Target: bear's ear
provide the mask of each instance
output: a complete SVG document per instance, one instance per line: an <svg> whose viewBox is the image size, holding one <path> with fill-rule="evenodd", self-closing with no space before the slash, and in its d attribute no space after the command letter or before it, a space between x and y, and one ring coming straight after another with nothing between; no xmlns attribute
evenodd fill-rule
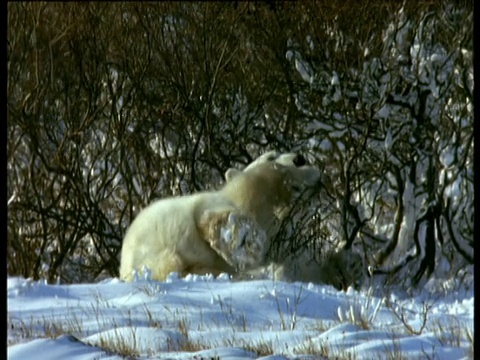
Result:
<svg viewBox="0 0 480 360"><path fill-rule="evenodd" d="M227 182L228 182L239 174L243 172L242 171L234 168L230 168L226 171L225 176L225 178Z"/></svg>

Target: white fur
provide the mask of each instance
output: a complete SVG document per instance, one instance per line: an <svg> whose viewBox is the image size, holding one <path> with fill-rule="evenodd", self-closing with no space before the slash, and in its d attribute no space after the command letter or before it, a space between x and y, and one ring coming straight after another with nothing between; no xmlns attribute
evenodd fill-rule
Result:
<svg viewBox="0 0 480 360"><path fill-rule="evenodd" d="M216 276L223 272L234 273L241 269L253 268L262 265L266 248L278 229L278 225L292 204L294 189L315 187L321 178L318 169L308 165L299 166L294 164L295 154L280 154L276 152L270 152L263 155L249 165L242 171L230 168L226 173L226 183L223 188L217 191L203 192L186 196L169 198L156 201L139 213L126 232L121 255L120 277L125 280L132 280L134 274L145 267L149 269L153 279L164 280L170 272L178 272L181 277L189 273L205 274L210 273Z"/></svg>

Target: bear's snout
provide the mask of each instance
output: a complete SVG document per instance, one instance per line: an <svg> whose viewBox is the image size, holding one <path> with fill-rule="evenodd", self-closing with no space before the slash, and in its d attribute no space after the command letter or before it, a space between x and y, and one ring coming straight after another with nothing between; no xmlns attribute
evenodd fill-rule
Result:
<svg viewBox="0 0 480 360"><path fill-rule="evenodd" d="M296 167L300 167L306 165L306 160L304 156L300 154L297 154L293 160L293 162Z"/></svg>

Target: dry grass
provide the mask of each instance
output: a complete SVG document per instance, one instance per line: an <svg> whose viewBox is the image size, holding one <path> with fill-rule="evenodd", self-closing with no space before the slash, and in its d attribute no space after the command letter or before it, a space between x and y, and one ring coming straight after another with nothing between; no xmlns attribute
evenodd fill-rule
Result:
<svg viewBox="0 0 480 360"><path fill-rule="evenodd" d="M113 325L113 331L99 336L98 340L88 345L93 345L120 356L131 358L147 355L156 356L154 349L144 349L140 347L137 330L139 314L134 315L130 310L123 314L120 324L102 311L113 307L98 294L95 298L95 302L87 309L74 309L66 319L55 319L51 317L32 318L24 320L7 317L8 332L12 335L7 338L7 346L38 338L55 338L61 335L71 335L80 339L85 336L85 318L96 320L101 330L111 330ZM143 304L143 313L140 317L141 326L156 329L167 329L175 331L179 336L168 340L164 351L173 352L179 351L188 352L196 352L222 346L240 347L259 356L266 356L278 353L277 345L270 337L264 340L260 332L260 340L250 341L241 338L251 330L245 314L238 315L232 305L219 298L217 302L225 321L212 324L203 322L194 328L188 317L181 310L164 307L160 312L152 310L147 304ZM436 321L431 324L428 320L433 302L425 302L420 315L421 323L419 327L413 327L407 318L407 310L384 299L377 303L370 295L366 302L353 301L346 310L339 309L338 322L319 319L307 331L316 331L320 334L343 322L350 322L365 330L374 329L376 317L382 304L391 310L406 334L416 336L428 331L433 333L443 346L462 348L468 347L468 355L473 358L474 350L473 338L474 334L473 327L464 327L453 317L448 321ZM327 343L320 343L314 336L305 339L302 345L295 347L295 353L330 359L357 359L356 355ZM300 304L305 298L301 287L291 300L281 300L274 293L281 330L288 332L299 328L298 312ZM395 360L407 358L393 334L390 345L386 346L383 355L378 358ZM225 324L231 332L231 336L214 341L199 337L198 331L207 332L216 326L219 331L225 330ZM426 353L424 359L434 355Z"/></svg>
<svg viewBox="0 0 480 360"><path fill-rule="evenodd" d="M365 303L360 300L355 299L350 302L346 309L338 308L337 314L339 322L349 322L360 327L365 330L369 330L372 328L377 316L380 309L385 300L384 299L376 300L373 296L373 289L374 288L370 287L367 293L367 299Z"/></svg>

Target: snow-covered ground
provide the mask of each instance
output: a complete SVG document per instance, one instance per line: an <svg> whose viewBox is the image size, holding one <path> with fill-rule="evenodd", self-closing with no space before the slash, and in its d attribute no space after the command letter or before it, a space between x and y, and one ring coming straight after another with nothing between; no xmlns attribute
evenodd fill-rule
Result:
<svg viewBox="0 0 480 360"><path fill-rule="evenodd" d="M280 359L444 359L473 359L473 322L474 306L473 281L441 294L431 294L425 290L412 297L392 291L385 297L374 296L367 290L338 291L329 286L274 281L270 280L232 281L225 275L215 279L208 276L190 276L182 280L172 274L165 282L138 280L132 283L125 283L117 279L108 279L96 284L54 285L13 277L8 278L8 359L76 359L80 360L132 358L151 359L242 359L247 358Z"/></svg>

